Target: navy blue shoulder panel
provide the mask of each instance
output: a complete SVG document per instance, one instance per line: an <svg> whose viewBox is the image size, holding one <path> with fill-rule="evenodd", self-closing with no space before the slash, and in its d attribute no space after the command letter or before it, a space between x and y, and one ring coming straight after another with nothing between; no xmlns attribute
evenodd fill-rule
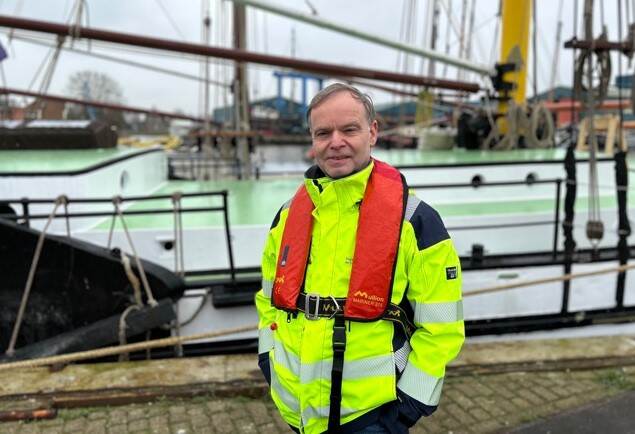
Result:
<svg viewBox="0 0 635 434"><path fill-rule="evenodd" d="M417 240L418 250L422 250L444 240L449 239L450 237L437 211L421 200L409 220L413 227Z"/></svg>
<svg viewBox="0 0 635 434"><path fill-rule="evenodd" d="M270 230L274 229L278 224L280 219L280 215L282 211L284 208L284 206L282 206L278 211L275 216L270 227Z"/></svg>
<svg viewBox="0 0 635 434"><path fill-rule="evenodd" d="M270 230L274 229L278 225L282 211L289 207L291 202L291 198L281 206L274 218L270 227Z"/></svg>

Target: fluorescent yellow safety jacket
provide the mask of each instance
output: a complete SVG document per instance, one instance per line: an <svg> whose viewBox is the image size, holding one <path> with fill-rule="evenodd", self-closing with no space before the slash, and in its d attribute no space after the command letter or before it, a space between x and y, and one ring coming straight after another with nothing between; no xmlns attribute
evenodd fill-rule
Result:
<svg viewBox="0 0 635 434"><path fill-rule="evenodd" d="M363 428L354 426L356 422L366 418L370 424L379 418L378 412L397 400L398 394L431 409L438 405L447 363L457 355L464 340L464 331L461 297L461 272L458 256L438 214L430 206L409 194L400 236L392 287L391 304L403 307L410 315L416 328L409 340L395 322L380 320L367 322L347 321L340 410L341 432ZM333 360L333 333L334 319L313 317L309 312L294 314L273 307L271 299L281 243L290 204L286 203L276 216L268 236L262 260L263 287L256 295L256 304L259 316L259 354L268 360L272 398L286 423L308 434L325 432L328 428ZM305 299L324 300L347 297L359 217L359 210L374 163L350 176L335 180L327 177L315 166L306 172L305 187L314 205L311 245L303 292L310 295ZM406 419L408 426L415 421L410 414Z"/></svg>

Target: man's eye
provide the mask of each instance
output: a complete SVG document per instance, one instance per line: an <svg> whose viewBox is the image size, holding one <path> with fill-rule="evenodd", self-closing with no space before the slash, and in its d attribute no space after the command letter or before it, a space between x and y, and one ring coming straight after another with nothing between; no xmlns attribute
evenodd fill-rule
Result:
<svg viewBox="0 0 635 434"><path fill-rule="evenodd" d="M323 137L327 136L327 133L323 131L319 131L315 133L316 137Z"/></svg>

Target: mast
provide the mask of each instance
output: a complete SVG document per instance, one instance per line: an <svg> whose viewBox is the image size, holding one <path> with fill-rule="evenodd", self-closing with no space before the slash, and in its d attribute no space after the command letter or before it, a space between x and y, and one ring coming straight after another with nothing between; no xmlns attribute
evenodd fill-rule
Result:
<svg viewBox="0 0 635 434"><path fill-rule="evenodd" d="M440 11L439 7L438 0L433 0L432 13L432 26L430 40L430 50L435 52L438 36L438 23ZM428 77L435 77L435 60L430 58L428 65Z"/></svg>
<svg viewBox="0 0 635 434"><path fill-rule="evenodd" d="M510 98L518 105L525 103L527 63L532 0L504 0L502 10L502 35L501 42L500 63L510 63L515 65L515 70L511 72L506 73L505 77L506 81L514 83L514 87L509 93ZM507 112L508 104L505 100L499 104L499 114L504 114Z"/></svg>
<svg viewBox="0 0 635 434"><path fill-rule="evenodd" d="M235 66L234 91L234 114L235 130L239 132L245 132L250 130L248 86L246 67L245 62L236 62ZM239 51L245 51L247 47L246 26L246 17L245 6L240 4L235 3L233 6L234 28L234 48ZM240 176L244 179L248 179L251 175L251 159L249 146L245 137L237 137L236 142L238 159L240 163Z"/></svg>
<svg viewBox="0 0 635 434"><path fill-rule="evenodd" d="M553 60L550 81L550 87L549 100L553 101L554 97L556 81L558 64L559 64L559 56L560 52L561 38L563 23L562 18L563 4L563 0L560 0L559 5L558 20L556 33L556 37Z"/></svg>
<svg viewBox="0 0 635 434"><path fill-rule="evenodd" d="M211 154L212 150L210 133L210 124L209 89L209 57L205 56L203 60L203 73L204 79L202 84L203 88L203 111L204 127L203 148L205 153ZM210 15L209 0L202 0L202 7L204 16L202 30L202 43L208 47L210 43L211 29L211 20Z"/></svg>

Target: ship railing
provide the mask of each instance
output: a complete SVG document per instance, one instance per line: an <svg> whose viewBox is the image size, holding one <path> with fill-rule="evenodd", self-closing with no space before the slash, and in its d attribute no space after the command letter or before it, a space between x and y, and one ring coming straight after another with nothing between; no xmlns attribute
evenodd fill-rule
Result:
<svg viewBox="0 0 635 434"><path fill-rule="evenodd" d="M560 177L550 179L531 179L519 181L503 181L483 182L476 180L469 183L446 183L409 185L410 190L439 189L449 189L472 188L477 189L516 186L531 186L539 184L554 184L554 197L553 218L548 220L528 221L522 221L510 223L501 223L478 225L451 226L446 228L449 232L468 230L483 230L507 228L512 228L553 225L552 247L551 252L553 260L557 257L558 249L560 218L560 207L563 181Z"/></svg>
<svg viewBox="0 0 635 434"><path fill-rule="evenodd" d="M121 204L126 203L163 200L169 200L206 197L210 198L221 197L220 206L183 207L179 206L163 207L139 210L122 208L118 211L124 216L133 216L167 214L177 213L179 220L184 213L196 213L221 212L223 216L223 224L228 258L229 272L232 282L236 282L236 269L231 241L231 233L229 221L228 190L218 190L220 191L187 193L175 192L174 194L154 195L120 196L96 198L65 198L66 204L112 204L116 201ZM50 213L33 213L31 209L35 205L54 205L58 199L39 199L22 198L16 199L0 200L0 218L8 219L30 228L32 220L45 220L50 217ZM53 218L68 220L78 218L109 218L116 219L118 210L113 206L113 210L107 211L69 212L67 208L58 211ZM20 209L22 213L16 213L11 204ZM177 252L177 246L173 246L176 256ZM181 243L183 239L181 235Z"/></svg>

